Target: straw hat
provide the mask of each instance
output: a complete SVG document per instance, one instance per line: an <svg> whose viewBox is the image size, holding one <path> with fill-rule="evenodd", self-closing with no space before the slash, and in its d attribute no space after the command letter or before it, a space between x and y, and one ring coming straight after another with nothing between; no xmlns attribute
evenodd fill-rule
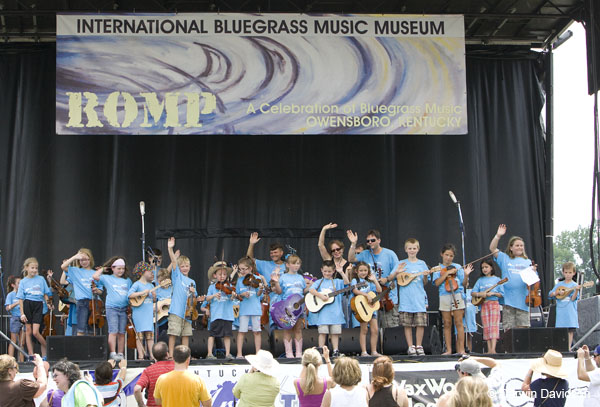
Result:
<svg viewBox="0 0 600 407"><path fill-rule="evenodd" d="M562 364L562 355L560 352L550 349L545 353L543 357L535 360L532 364L531 369L537 372L555 377L562 378L568 377L568 372L564 368Z"/></svg>
<svg viewBox="0 0 600 407"><path fill-rule="evenodd" d="M277 372L279 368L279 363L274 359L272 354L268 351L264 350L260 350L254 355L248 355L245 357L251 365L257 370L267 375L276 377Z"/></svg>
<svg viewBox="0 0 600 407"><path fill-rule="evenodd" d="M208 270L207 275L209 280L212 280L217 269L225 268L226 269L228 274L232 272L232 268L227 265L227 262L223 261L216 261Z"/></svg>

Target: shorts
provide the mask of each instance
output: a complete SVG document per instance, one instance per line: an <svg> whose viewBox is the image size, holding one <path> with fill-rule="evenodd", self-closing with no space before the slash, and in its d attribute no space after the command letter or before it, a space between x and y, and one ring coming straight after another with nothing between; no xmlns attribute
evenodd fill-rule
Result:
<svg viewBox="0 0 600 407"><path fill-rule="evenodd" d="M239 332L245 333L248 332L248 326L251 319L251 327L253 332L261 332L261 326L260 322L261 316L241 315L243 316L239 316Z"/></svg>
<svg viewBox="0 0 600 407"><path fill-rule="evenodd" d="M168 319L168 327L167 334L173 336L192 336L192 327L190 322L174 314L169 314Z"/></svg>
<svg viewBox="0 0 600 407"><path fill-rule="evenodd" d="M20 316L11 316L10 321L10 332L13 333L17 333L21 332L23 328L23 324L20 320Z"/></svg>
<svg viewBox="0 0 600 407"><path fill-rule="evenodd" d="M154 338L154 332L150 331L139 332L138 330L137 334L137 338L141 341L145 338L147 340L153 340Z"/></svg>
<svg viewBox="0 0 600 407"><path fill-rule="evenodd" d="M394 305L394 307L390 311L386 311L380 308L379 313L379 324L381 328L390 328L399 326L400 322L398 309L398 305Z"/></svg>
<svg viewBox="0 0 600 407"><path fill-rule="evenodd" d="M81 300L77 300L76 309L77 333L86 333L89 331L88 324L89 315L90 311L89 304L90 299L85 299Z"/></svg>
<svg viewBox="0 0 600 407"><path fill-rule="evenodd" d="M400 325L407 327L427 327L427 312L414 312L416 313L408 312L399 312L399 319Z"/></svg>
<svg viewBox="0 0 600 407"><path fill-rule="evenodd" d="M506 305L504 304L502 314L502 322L504 331L517 327L530 327L530 318L529 313L530 312Z"/></svg>
<svg viewBox="0 0 600 407"><path fill-rule="evenodd" d="M233 336L232 335L232 321L222 320L223 319L218 319L210 322L209 335L214 338L229 337Z"/></svg>
<svg viewBox="0 0 600 407"><path fill-rule="evenodd" d="M318 333L321 334L327 334L340 335L342 332L342 325L340 324L334 324L330 325L319 325L318 328Z"/></svg>
<svg viewBox="0 0 600 407"><path fill-rule="evenodd" d="M27 318L28 324L37 324L41 325L43 322L43 302L39 301L23 300L23 312Z"/></svg>
<svg viewBox="0 0 600 407"><path fill-rule="evenodd" d="M120 308L106 307L106 317L108 325L108 334L114 334L118 333L121 334L125 334L128 320L126 308Z"/></svg>
<svg viewBox="0 0 600 407"><path fill-rule="evenodd" d="M448 312L456 310L465 310L466 306L461 294L457 293L454 297L458 306L455 306L453 295L441 295L439 299L439 311Z"/></svg>

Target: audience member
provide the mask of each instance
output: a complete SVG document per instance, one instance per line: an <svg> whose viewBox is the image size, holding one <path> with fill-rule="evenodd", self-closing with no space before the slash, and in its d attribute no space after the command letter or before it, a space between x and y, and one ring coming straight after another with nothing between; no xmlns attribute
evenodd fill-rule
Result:
<svg viewBox="0 0 600 407"><path fill-rule="evenodd" d="M326 391L321 406L324 407L368 407L367 392L365 387L359 385L362 377L362 373L358 361L348 357L341 357L336 360L333 370L333 379L337 386Z"/></svg>
<svg viewBox="0 0 600 407"><path fill-rule="evenodd" d="M280 383L277 378L277 374L279 367L279 363L275 360L270 352L265 350L260 350L254 355L247 355L246 358L252 367L248 373L242 376L233 389L234 396L239 399L238 407L273 407L276 398L280 389Z"/></svg>
<svg viewBox="0 0 600 407"><path fill-rule="evenodd" d="M19 371L18 365L14 357L4 354L0 356L0 406L5 407L34 407L35 404L33 400L43 394L47 385L47 374L45 370L42 358L36 353L34 359L35 366L34 373L35 381L25 379L15 380L16 375Z"/></svg>
<svg viewBox="0 0 600 407"><path fill-rule="evenodd" d="M409 401L405 390L401 388L394 383L395 375L391 357L386 356L380 356L374 361L372 373L372 380L370 384L366 386L369 407L408 407Z"/></svg>
<svg viewBox="0 0 600 407"><path fill-rule="evenodd" d="M327 389L335 386L333 379L320 378L318 375L318 370L322 363L322 358L324 358L329 372L329 376L332 376L332 366L330 361L328 348L324 345L323 350L323 357L316 348L310 348L305 350L302 357L302 369L300 373L300 377L294 381L295 390L298 396L299 407L317 407L321 406L322 400Z"/></svg>
<svg viewBox="0 0 600 407"><path fill-rule="evenodd" d="M159 405L155 402L154 395L154 390L156 383L160 375L173 371L174 367L174 362L169 360L168 345L164 342L156 342L152 349L152 354L156 361L155 363L145 369L141 374L134 388L134 395L138 405L138 407L156 407ZM145 405L142 393L143 389L147 389L147 401Z"/></svg>

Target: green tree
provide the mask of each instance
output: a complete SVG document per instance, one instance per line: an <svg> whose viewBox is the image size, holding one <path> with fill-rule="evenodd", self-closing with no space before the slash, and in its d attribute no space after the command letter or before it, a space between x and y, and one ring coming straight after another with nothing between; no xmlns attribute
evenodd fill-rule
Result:
<svg viewBox="0 0 600 407"><path fill-rule="evenodd" d="M562 276L562 264L568 261L574 262L577 266L577 271L583 273L585 277L585 281L597 281L592 269L589 240L589 227L585 227L579 226L576 230L568 231L564 231L555 237L554 242L554 273L555 279ZM584 293L594 293L595 287L584 289ZM600 264L596 259L596 267L600 270ZM595 253L597 259L599 253Z"/></svg>

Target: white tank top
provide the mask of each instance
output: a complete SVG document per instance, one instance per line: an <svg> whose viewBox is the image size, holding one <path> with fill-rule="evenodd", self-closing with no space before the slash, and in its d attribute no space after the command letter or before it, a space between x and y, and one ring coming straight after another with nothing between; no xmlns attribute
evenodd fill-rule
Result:
<svg viewBox="0 0 600 407"><path fill-rule="evenodd" d="M355 407L367 407L368 405L366 398L367 393L365 388L361 384L357 384L352 390L348 391L342 388L339 385L331 389L330 388L331 398L331 407L346 407L350 406Z"/></svg>

